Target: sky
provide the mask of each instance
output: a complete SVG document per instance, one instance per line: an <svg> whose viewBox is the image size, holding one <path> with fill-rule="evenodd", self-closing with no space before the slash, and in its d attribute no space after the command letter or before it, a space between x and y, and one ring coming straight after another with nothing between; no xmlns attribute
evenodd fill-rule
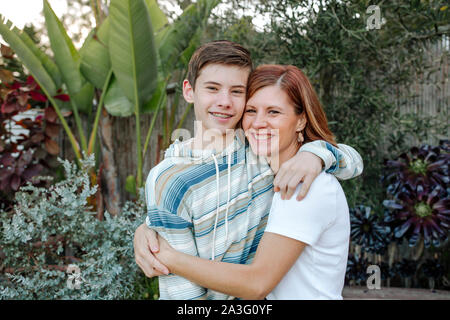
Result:
<svg viewBox="0 0 450 320"><path fill-rule="evenodd" d="M14 25L22 29L26 23L31 23L33 24L42 23L44 20L41 14L43 7L43 1L37 0L0 0L0 14L6 17L7 19L12 21ZM58 16L61 15L67 11L67 4L65 0L49 0L50 5Z"/></svg>
<svg viewBox="0 0 450 320"><path fill-rule="evenodd" d="M21 29L23 28L25 24L30 23L36 25L40 25L44 24L44 18L42 14L43 4L43 0L0 0L0 14L13 22L14 25ZM68 11L67 4L67 0L48 0L52 8L58 17L59 17ZM167 8L169 10L178 14L182 12L179 7L174 7L169 1L159 0L159 3L163 3ZM256 26L262 28L265 19L263 17L255 16L253 22ZM75 28L68 27L68 32L69 36L75 32L80 32ZM225 9L225 6L219 5L215 10L220 12L220 11ZM82 35L80 39L84 39L87 36L88 30L86 30L86 35ZM80 43L74 46L78 47L82 44ZM2 38L0 37L0 41L4 42Z"/></svg>

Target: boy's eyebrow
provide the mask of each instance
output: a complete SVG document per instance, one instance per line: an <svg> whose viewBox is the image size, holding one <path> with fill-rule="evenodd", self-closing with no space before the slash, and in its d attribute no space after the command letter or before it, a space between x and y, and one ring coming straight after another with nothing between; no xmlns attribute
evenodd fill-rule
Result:
<svg viewBox="0 0 450 320"><path fill-rule="evenodd" d="M214 85L221 86L222 84L212 81L207 81L202 84L207 85ZM234 85L231 87L236 88L244 88L245 90L246 86L244 85Z"/></svg>
<svg viewBox="0 0 450 320"><path fill-rule="evenodd" d="M222 84L212 81L207 81L202 84L207 85L216 85L220 86Z"/></svg>

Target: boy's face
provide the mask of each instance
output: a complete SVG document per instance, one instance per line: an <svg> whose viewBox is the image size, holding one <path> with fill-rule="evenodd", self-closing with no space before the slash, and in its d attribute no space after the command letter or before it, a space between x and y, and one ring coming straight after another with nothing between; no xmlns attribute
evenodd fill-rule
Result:
<svg viewBox="0 0 450 320"><path fill-rule="evenodd" d="M195 91L186 79L183 84L183 94L187 102L194 103L194 108L196 120L202 123L203 130L214 129L219 130L224 136L227 129L234 129L241 118L244 110L245 104L246 87L250 69L231 65L213 64L209 64L201 69L200 74L195 81Z"/></svg>

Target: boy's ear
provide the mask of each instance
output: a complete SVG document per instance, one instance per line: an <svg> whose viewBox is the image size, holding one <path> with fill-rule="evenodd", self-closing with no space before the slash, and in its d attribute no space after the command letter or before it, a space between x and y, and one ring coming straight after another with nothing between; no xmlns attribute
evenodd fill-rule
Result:
<svg viewBox="0 0 450 320"><path fill-rule="evenodd" d="M194 103L194 90L190 84L188 80L184 80L183 83L183 95L185 99L188 103Z"/></svg>

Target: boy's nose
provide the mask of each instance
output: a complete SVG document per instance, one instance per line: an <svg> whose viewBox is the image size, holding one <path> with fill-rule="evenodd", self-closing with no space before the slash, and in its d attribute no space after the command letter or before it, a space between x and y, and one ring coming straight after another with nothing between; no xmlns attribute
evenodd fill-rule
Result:
<svg viewBox="0 0 450 320"><path fill-rule="evenodd" d="M230 107L231 105L231 98L229 93L227 92L221 92L219 98L218 105L222 107Z"/></svg>

